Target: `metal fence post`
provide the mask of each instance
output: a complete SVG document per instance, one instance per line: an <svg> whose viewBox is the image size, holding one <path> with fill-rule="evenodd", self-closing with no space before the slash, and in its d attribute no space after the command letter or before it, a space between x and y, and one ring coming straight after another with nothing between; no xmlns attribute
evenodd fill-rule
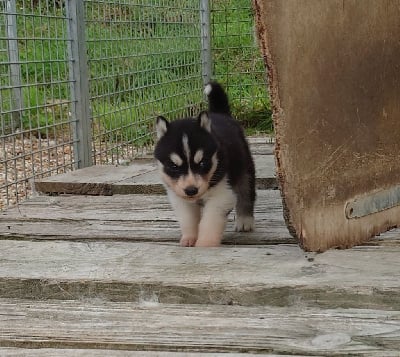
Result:
<svg viewBox="0 0 400 357"><path fill-rule="evenodd" d="M201 38L201 49L202 71L202 76L204 85L208 83L211 79L212 73L212 68L211 45L211 15L210 11L209 0L200 0L200 16Z"/></svg>
<svg viewBox="0 0 400 357"><path fill-rule="evenodd" d="M20 126L20 119L23 108L23 99L21 81L21 71L18 47L17 26L16 1L10 0L6 0L6 11L7 15L6 19L7 37L7 47L10 66L10 83L12 87L12 116L11 128L14 133L16 128Z"/></svg>
<svg viewBox="0 0 400 357"><path fill-rule="evenodd" d="M87 60L86 38L85 33L84 4L82 0L70 0L65 2L66 6L68 22L68 32L69 38L68 45L69 67L69 77L71 85L71 93L72 105L71 112L74 135L74 156L75 168L80 168L87 167L92 165L92 146L91 133L90 110L89 81L89 74Z"/></svg>

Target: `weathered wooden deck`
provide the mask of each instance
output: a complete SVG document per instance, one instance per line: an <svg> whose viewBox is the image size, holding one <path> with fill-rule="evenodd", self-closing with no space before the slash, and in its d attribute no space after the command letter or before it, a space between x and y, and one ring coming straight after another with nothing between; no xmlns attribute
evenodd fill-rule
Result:
<svg viewBox="0 0 400 357"><path fill-rule="evenodd" d="M133 356L190 357L230 355L235 356L263 354L301 356L336 356L343 355L400 356L400 231L395 230L382 235L368 244L348 250L333 250L322 254L306 253L300 249L285 227L279 191L268 188L275 187L271 146L259 140L253 142L253 152L257 154L258 196L256 211L257 232L235 234L230 221L222 248L204 249L178 247L179 229L166 197L162 195L155 166L150 162L142 162L134 166L113 168L93 168L44 180L35 187L47 192L103 193L99 196L76 195L38 196L0 214L0 356Z"/></svg>

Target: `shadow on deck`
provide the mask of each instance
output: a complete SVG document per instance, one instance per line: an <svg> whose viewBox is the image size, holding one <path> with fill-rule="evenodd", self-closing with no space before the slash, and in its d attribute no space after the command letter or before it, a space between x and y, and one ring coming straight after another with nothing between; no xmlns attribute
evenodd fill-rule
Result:
<svg viewBox="0 0 400 357"><path fill-rule="evenodd" d="M271 145L259 138L252 141L252 150L256 157L258 194L256 213L257 231L250 233L234 233L231 215L222 248L208 249L182 248L178 246L179 230L172 211L160 185L154 162L147 161L126 167L94 167L36 182L36 189L50 193L67 193L54 196L37 196L12 209L1 213L0 288L0 356L7 356L169 356L217 356L221 353L239 356L243 354L308 355L349 355L397 356L400 349L400 260L399 231L395 230L382 235L366 245L347 250L332 250L322 254L307 253L301 250L288 232L283 221L280 195L276 185Z"/></svg>

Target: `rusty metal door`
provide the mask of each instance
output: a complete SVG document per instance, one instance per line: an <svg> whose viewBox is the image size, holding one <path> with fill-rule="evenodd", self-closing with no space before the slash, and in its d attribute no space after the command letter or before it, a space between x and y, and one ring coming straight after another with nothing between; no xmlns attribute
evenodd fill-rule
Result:
<svg viewBox="0 0 400 357"><path fill-rule="evenodd" d="M323 251L332 247L346 248L365 241L377 234L400 224L400 0L254 0L259 38L268 71L276 134L276 151L277 171L284 203L286 221L290 230L299 240L304 250Z"/></svg>

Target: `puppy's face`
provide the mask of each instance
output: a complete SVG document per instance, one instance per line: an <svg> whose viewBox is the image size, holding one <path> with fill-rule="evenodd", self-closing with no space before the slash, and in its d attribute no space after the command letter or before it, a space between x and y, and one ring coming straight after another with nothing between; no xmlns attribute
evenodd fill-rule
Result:
<svg viewBox="0 0 400 357"><path fill-rule="evenodd" d="M162 178L167 187L173 191L178 196L190 201L195 201L201 198L210 186L210 181L216 170L218 165L217 150L217 145L214 138L210 133L211 127L207 113L203 112L197 119L183 119L168 123L164 117L158 117L156 125L158 140L155 150L155 156L159 163Z"/></svg>

